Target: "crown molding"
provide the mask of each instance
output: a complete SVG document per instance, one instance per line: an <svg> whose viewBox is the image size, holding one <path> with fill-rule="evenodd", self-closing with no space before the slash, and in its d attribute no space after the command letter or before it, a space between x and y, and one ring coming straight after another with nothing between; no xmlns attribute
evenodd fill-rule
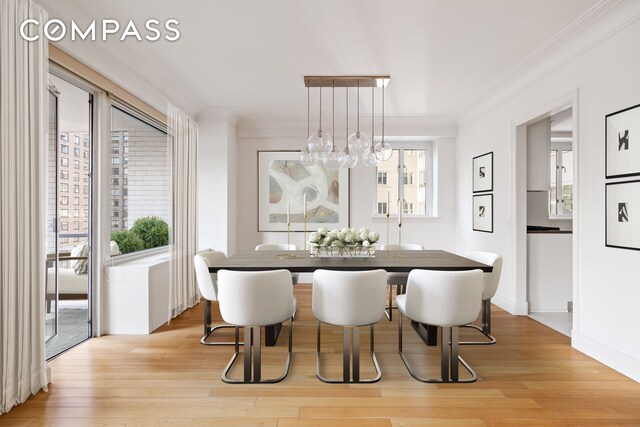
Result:
<svg viewBox="0 0 640 427"><path fill-rule="evenodd" d="M542 46L536 50L474 97L468 105L459 110L455 116L460 127L475 120L542 79L570 61L586 52L640 18L640 2L624 2L620 0L602 0L590 9Z"/></svg>
<svg viewBox="0 0 640 427"><path fill-rule="evenodd" d="M212 121L225 121L233 127L237 126L239 116L236 108L232 108L218 107L206 107L200 110L196 116L196 120L199 122Z"/></svg>

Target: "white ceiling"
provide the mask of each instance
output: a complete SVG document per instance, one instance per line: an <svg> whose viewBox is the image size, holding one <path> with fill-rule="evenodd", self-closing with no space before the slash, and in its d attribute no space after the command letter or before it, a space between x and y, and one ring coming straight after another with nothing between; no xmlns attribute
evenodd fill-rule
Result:
<svg viewBox="0 0 640 427"><path fill-rule="evenodd" d="M234 108L241 119L306 119L306 90L303 83L303 75L388 74L392 77L387 90L386 115L400 117L455 117L493 83L595 5L599 0L309 0L176 1L172 0L41 0L54 16L60 16L67 22L73 18L80 22L87 19L115 18L125 23L131 18L143 29L145 20L175 18L180 21L181 38L178 42L110 41L92 43L91 48L105 54L90 64L102 71L114 66L142 76L192 115L206 107ZM60 45L80 57L74 50L87 47L76 41ZM365 115L370 101L366 98L362 105ZM126 86L126 78L110 77Z"/></svg>

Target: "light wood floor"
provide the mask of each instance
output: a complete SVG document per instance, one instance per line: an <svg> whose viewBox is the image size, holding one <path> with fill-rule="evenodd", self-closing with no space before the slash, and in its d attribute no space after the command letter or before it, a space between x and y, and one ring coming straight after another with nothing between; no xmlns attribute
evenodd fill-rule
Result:
<svg viewBox="0 0 640 427"><path fill-rule="evenodd" d="M207 347L200 345L203 304L199 305L149 336L107 336L84 343L51 362L52 380L48 393L41 392L0 418L0 425L57 425L62 426L107 425L132 425L299 426L518 426L640 426L640 385L571 348L569 338L526 317L514 317L494 307L492 328L499 344L492 346L461 347L461 354L478 373L478 382L471 384L423 384L410 377L396 352L398 323L382 320L376 329L376 350L383 373L382 381L369 385L328 385L315 379L315 323L310 306L310 286L300 284L296 289L299 309L294 325L294 357L289 377L276 385L228 385L221 382L220 375L232 352L232 347ZM326 374L340 374L342 334L338 328L324 327L323 334ZM405 323L405 346L415 362L434 367L429 373L437 373L438 350L426 349L409 325ZM265 375L278 372L284 362L287 331L285 326L276 347L263 351ZM371 372L367 351L362 356L363 376ZM362 329L363 346L366 350L367 330Z"/></svg>

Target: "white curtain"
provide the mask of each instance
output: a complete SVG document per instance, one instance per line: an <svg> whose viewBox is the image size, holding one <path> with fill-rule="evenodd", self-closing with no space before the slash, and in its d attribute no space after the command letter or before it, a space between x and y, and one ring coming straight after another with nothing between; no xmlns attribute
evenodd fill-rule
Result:
<svg viewBox="0 0 640 427"><path fill-rule="evenodd" d="M48 74L48 46L42 37L36 42L27 42L19 35L19 27L26 18L34 18L44 23L48 16L43 9L29 0L0 0L0 245L0 413L4 413L46 387L44 310L45 262L45 198Z"/></svg>
<svg viewBox="0 0 640 427"><path fill-rule="evenodd" d="M173 241L171 246L170 271L171 277L169 295L169 320L175 317L198 302L200 297L195 278L193 259L197 249L197 205L196 201L197 189L197 123L170 103L167 114L169 143L172 148L173 212Z"/></svg>

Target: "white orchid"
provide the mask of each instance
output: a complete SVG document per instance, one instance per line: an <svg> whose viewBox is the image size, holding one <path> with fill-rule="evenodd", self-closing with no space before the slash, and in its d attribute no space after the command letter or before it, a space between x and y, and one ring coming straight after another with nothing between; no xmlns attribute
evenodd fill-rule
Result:
<svg viewBox="0 0 640 427"><path fill-rule="evenodd" d="M318 242L321 238L321 234L318 232L312 232L310 235L310 240L309 238L310 243L318 243Z"/></svg>
<svg viewBox="0 0 640 427"><path fill-rule="evenodd" d="M317 232L322 236L326 236L328 233L328 229L324 227L320 227Z"/></svg>

